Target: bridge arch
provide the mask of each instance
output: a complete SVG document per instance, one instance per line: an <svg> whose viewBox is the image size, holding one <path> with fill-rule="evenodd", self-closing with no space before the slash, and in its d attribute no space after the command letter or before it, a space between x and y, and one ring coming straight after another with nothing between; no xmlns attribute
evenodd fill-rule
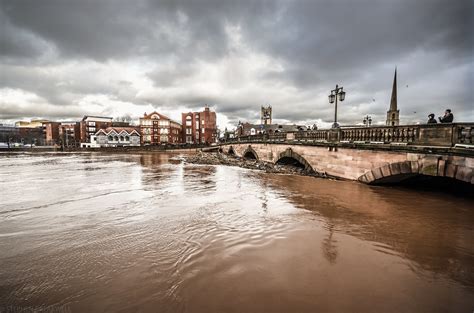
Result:
<svg viewBox="0 0 474 313"><path fill-rule="evenodd" d="M398 183L414 177L432 177L449 178L472 184L472 172L471 168L464 166L450 164L443 160L421 159L417 161L407 161L391 163L368 171L358 178L358 181L369 184L385 184Z"/></svg>
<svg viewBox="0 0 474 313"><path fill-rule="evenodd" d="M234 149L233 146L230 146L227 152L229 155L234 155L235 157L236 153Z"/></svg>
<svg viewBox="0 0 474 313"><path fill-rule="evenodd" d="M287 148L286 150L280 153L276 161L275 160L275 164L289 164L294 165L298 167L304 168L307 171L313 171L314 173L314 170L307 160L299 154L295 152L290 148Z"/></svg>
<svg viewBox="0 0 474 313"><path fill-rule="evenodd" d="M259 160L259 159L258 155L254 149L249 145L242 154L243 158L248 159L255 160Z"/></svg>

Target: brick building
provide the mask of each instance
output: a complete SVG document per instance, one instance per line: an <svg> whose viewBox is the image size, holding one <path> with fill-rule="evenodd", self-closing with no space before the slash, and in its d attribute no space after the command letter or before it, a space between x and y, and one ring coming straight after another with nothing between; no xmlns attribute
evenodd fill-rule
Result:
<svg viewBox="0 0 474 313"><path fill-rule="evenodd" d="M69 147L78 147L80 143L80 122L61 122L59 126L59 131L58 129L59 137L58 144L62 146Z"/></svg>
<svg viewBox="0 0 474 313"><path fill-rule="evenodd" d="M155 111L149 114L145 113L143 117L139 119L139 123L141 138L141 143L145 145L156 145L164 143L168 143L173 144L181 143L181 126L178 122L174 121L168 117Z"/></svg>
<svg viewBox="0 0 474 313"><path fill-rule="evenodd" d="M79 138L81 143L90 143L90 137L95 134L98 130L103 129L112 126L112 117L88 116L84 116L79 126L79 131L80 133Z"/></svg>
<svg viewBox="0 0 474 313"><path fill-rule="evenodd" d="M44 122L43 125L45 137L45 144L48 145L53 145L58 144L59 140L59 131L60 123L58 122Z"/></svg>
<svg viewBox="0 0 474 313"><path fill-rule="evenodd" d="M183 142L196 144L201 143L215 143L217 138L216 113L211 111L210 111L209 107L206 106L203 112L194 112L182 113L182 119L183 131L182 129Z"/></svg>

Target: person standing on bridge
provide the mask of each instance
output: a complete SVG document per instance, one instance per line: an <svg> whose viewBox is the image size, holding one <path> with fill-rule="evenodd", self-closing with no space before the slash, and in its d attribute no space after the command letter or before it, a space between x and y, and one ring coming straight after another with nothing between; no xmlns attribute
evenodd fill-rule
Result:
<svg viewBox="0 0 474 313"><path fill-rule="evenodd" d="M450 109L446 109L445 113L443 117L439 117L440 122L443 123L452 123L454 118L452 113Z"/></svg>
<svg viewBox="0 0 474 313"><path fill-rule="evenodd" d="M435 120L435 115L436 114L432 113L428 115L428 119L429 118L427 122L429 124L433 123L437 123L436 118Z"/></svg>

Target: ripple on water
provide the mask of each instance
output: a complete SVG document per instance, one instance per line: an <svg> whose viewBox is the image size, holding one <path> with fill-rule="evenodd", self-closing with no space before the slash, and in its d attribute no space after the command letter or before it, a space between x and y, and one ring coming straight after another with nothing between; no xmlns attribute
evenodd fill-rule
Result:
<svg viewBox="0 0 474 313"><path fill-rule="evenodd" d="M69 305L75 311L155 311L158 306L163 312L202 311L353 311L390 311L391 306L406 312L422 307L430 311L449 311L449 303L459 304L453 309L469 307L474 279L470 270L474 261L472 242L472 216L466 203L449 198L422 199L417 202L416 194L398 190L387 192L380 188L368 188L356 184L268 174L235 168L166 163L166 157L157 154L117 156L91 154L67 157L22 157L0 160L0 174L18 172L4 188L7 199L0 204L0 302L10 305L23 304L39 308ZM38 185L22 194L17 189L26 178ZM454 201L459 207L455 213L446 210ZM19 163L13 172L8 163ZM365 301L367 294L371 295L371 303ZM64 175L68 175L68 184L64 183Z"/></svg>

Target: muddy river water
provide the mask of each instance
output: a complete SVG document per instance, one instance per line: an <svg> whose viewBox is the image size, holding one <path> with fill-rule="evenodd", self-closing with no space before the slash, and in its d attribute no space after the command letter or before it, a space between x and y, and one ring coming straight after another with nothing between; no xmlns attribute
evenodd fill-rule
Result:
<svg viewBox="0 0 474 313"><path fill-rule="evenodd" d="M37 310L57 312L474 312L474 210L472 198L465 198L436 191L422 191L399 187L368 186L353 182L266 173L234 167L187 164L174 160L172 154L34 154L0 155L0 312L31 312Z"/></svg>

